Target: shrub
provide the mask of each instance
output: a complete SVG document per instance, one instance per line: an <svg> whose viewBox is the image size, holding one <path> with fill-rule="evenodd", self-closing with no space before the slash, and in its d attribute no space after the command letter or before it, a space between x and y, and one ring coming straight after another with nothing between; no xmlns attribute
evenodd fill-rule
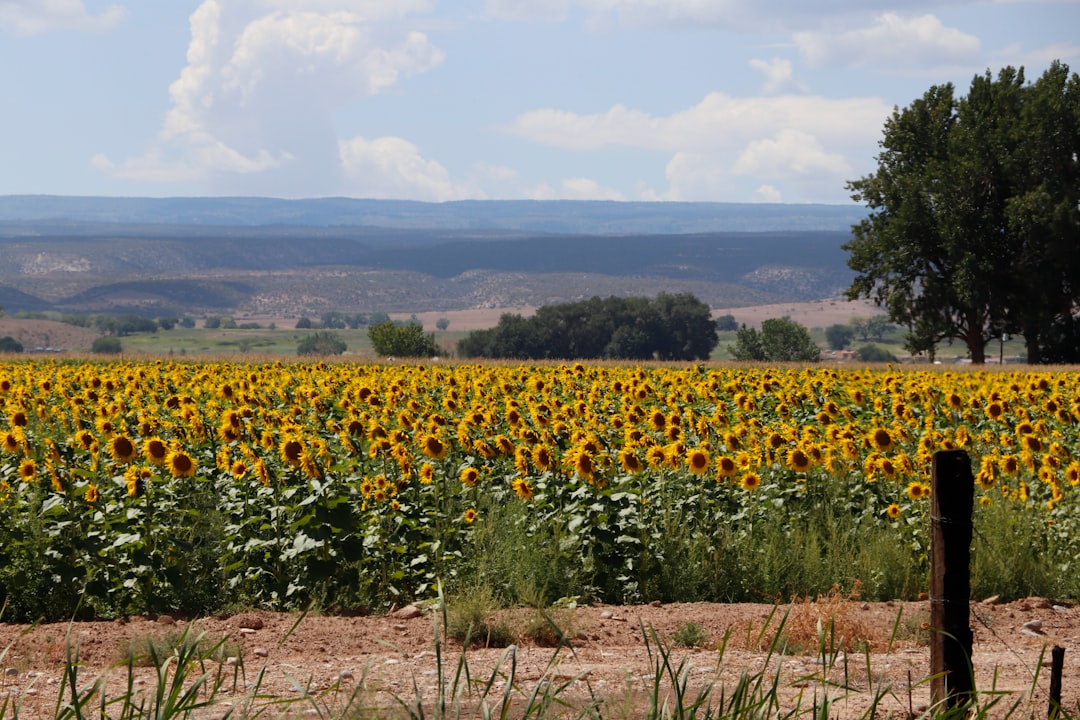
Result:
<svg viewBox="0 0 1080 720"><path fill-rule="evenodd" d="M91 347L91 352L97 354L119 354L123 351L121 342L119 338L112 336L101 336L94 340Z"/></svg>

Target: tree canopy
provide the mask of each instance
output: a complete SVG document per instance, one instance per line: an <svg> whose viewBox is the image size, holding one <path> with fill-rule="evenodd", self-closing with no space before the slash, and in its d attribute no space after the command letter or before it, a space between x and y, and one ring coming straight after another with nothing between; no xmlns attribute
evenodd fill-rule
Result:
<svg viewBox="0 0 1080 720"><path fill-rule="evenodd" d="M754 328L748 328L744 325L737 331L736 342L728 348L736 360L750 361L797 362L819 362L821 356L819 347L814 343L805 327L785 317L764 320L760 331Z"/></svg>
<svg viewBox="0 0 1080 720"><path fill-rule="evenodd" d="M653 299L638 297L594 297L586 301L543 306L529 319L517 314L504 314L495 328L472 332L459 342L458 351L461 356L518 359L563 359L682 360L707 359L719 340L709 306L690 294L662 294Z"/></svg>
<svg viewBox="0 0 1080 720"><path fill-rule="evenodd" d="M931 352L939 341L953 338L966 344L974 363L984 363L986 343L1009 333L1024 336L1030 362L1039 362L1080 346L1076 316L1080 303L1080 78L1065 65L1056 62L1034 83L1025 83L1023 69L1003 68L995 79L990 72L974 78L966 97L957 97L951 84L934 86L907 108L895 110L885 124L876 173L848 183L854 199L868 206L870 214L853 228L853 237L843 248L849 252L848 265L858 273L847 293L849 298L869 297L885 307L891 320L908 328L906 347L913 352Z"/></svg>
<svg viewBox="0 0 1080 720"><path fill-rule="evenodd" d="M434 357L443 354L434 339L433 333L424 333L421 323L413 322L398 326L389 320L370 327L367 334L377 355L385 357Z"/></svg>
<svg viewBox="0 0 1080 720"><path fill-rule="evenodd" d="M298 344L297 351L298 355L314 355L323 356L342 355L347 349L347 345L336 333L327 331L318 331L303 338Z"/></svg>

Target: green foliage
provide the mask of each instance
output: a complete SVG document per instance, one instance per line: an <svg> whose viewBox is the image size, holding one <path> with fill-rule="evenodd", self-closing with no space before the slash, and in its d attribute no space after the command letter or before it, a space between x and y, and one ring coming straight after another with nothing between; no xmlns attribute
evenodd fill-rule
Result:
<svg viewBox="0 0 1080 720"><path fill-rule="evenodd" d="M319 331L306 336L298 343L297 350L298 355L310 355L325 356L342 355L347 349L347 344L335 333L327 331Z"/></svg>
<svg viewBox="0 0 1080 720"><path fill-rule="evenodd" d="M10 336L0 337L0 353L21 353L24 349L22 344Z"/></svg>
<svg viewBox="0 0 1080 720"><path fill-rule="evenodd" d="M866 362L898 362L898 358L891 352L879 346L871 344L867 344L859 347L856 351L859 360Z"/></svg>
<svg viewBox="0 0 1080 720"><path fill-rule="evenodd" d="M841 350L849 345L855 336L855 331L850 324L846 325L842 324L833 324L826 328L825 332L827 341L831 349L836 350Z"/></svg>
<svg viewBox="0 0 1080 720"><path fill-rule="evenodd" d="M868 342L872 340L880 342L890 327L887 316L883 315L875 315L869 318L857 317L852 318L849 323L854 335L864 342Z"/></svg>
<svg viewBox="0 0 1080 720"><path fill-rule="evenodd" d="M120 354L123 350L121 341L118 337L112 336L101 336L95 338L91 346L91 352L97 354Z"/></svg>
<svg viewBox="0 0 1080 720"><path fill-rule="evenodd" d="M718 341L715 322L711 319L709 307L690 294L660 294L654 299L609 297L605 299L594 297L587 301L543 306L529 319L515 314L504 314L495 328L472 332L458 344L458 353L465 357L528 359L588 359L599 358L633 360L655 359L666 360L703 360L708 358Z"/></svg>
<svg viewBox="0 0 1080 720"><path fill-rule="evenodd" d="M745 361L794 362L818 362L820 358L820 350L811 338L806 328L800 324L785 317L763 320L761 331L744 326L738 330L735 344L728 349L735 359Z"/></svg>
<svg viewBox="0 0 1080 720"><path fill-rule="evenodd" d="M687 622L680 625L672 634L672 643L677 646L689 648L697 648L705 646L709 640L708 634L699 623L693 622Z"/></svg>
<svg viewBox="0 0 1080 720"><path fill-rule="evenodd" d="M401 326L388 321L368 328L368 336L374 350L378 355L385 357L437 357L443 353L435 342L433 333L424 334L422 325L414 321Z"/></svg>
<svg viewBox="0 0 1080 720"><path fill-rule="evenodd" d="M734 316L730 314L726 314L716 318L716 322L717 330L721 332L732 332L737 330L739 326Z"/></svg>
<svg viewBox="0 0 1080 720"><path fill-rule="evenodd" d="M853 237L843 248L849 252L848 264L858 274L846 294L851 298L870 297L885 307L891 320L908 328L907 349L931 354L938 341L955 338L966 344L973 363L984 363L986 343L1007 334L1023 334L1031 363L1043 362L1042 344L1070 326L1080 306L1080 253L1075 252L1075 228L1080 225L1080 175L1075 172L1075 159L1080 151L1080 78L1057 61L1033 84L1025 84L1023 69L1003 68L995 79L990 73L974 77L967 96L956 98L952 84L934 86L907 108L896 110L886 122L877 172L847 184L855 200L867 204L871 214L853 228ZM1057 358L1080 360L1080 344L1066 343Z"/></svg>

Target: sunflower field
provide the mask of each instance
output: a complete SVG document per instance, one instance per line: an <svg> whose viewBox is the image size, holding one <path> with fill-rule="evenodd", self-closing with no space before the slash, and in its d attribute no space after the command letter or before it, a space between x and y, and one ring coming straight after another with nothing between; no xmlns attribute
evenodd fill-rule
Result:
<svg viewBox="0 0 1080 720"><path fill-rule="evenodd" d="M547 365L543 366L254 363L21 361L0 363L0 589L6 621L172 611L200 613L233 607L375 609L433 595L437 581L452 590L487 585L506 603L573 598L614 602L675 601L770 601L839 587L875 599L914 597L928 585L930 466L933 451L960 448L970 453L977 484L973 592L1080 597L1076 576L1080 554L1080 373L874 369Z"/></svg>

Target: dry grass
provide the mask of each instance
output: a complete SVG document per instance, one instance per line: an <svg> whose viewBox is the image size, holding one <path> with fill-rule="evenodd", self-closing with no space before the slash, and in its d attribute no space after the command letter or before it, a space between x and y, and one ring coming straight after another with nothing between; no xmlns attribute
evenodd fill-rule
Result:
<svg viewBox="0 0 1080 720"><path fill-rule="evenodd" d="M856 582L852 589L845 593L835 584L828 593L812 599L808 596L794 599L788 609L784 624L776 631L781 635L777 644L784 652L792 654L818 654L824 650L831 652L872 649L874 638L873 628L861 619L857 611L861 584Z"/></svg>

